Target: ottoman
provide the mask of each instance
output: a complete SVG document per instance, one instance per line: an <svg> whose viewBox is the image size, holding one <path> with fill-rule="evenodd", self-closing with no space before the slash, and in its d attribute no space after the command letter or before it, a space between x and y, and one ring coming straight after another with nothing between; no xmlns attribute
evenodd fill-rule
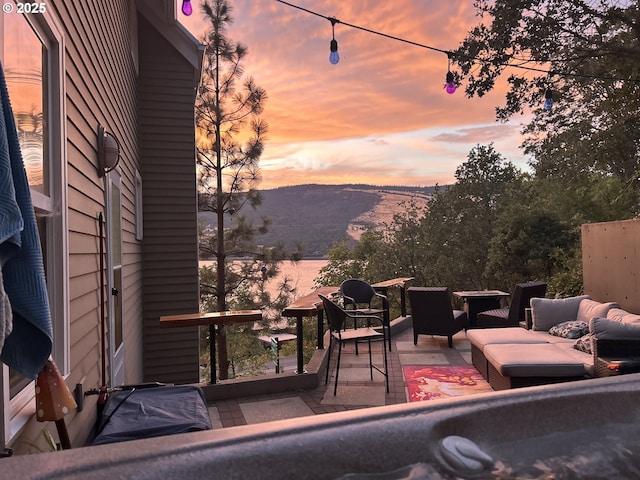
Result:
<svg viewBox="0 0 640 480"><path fill-rule="evenodd" d="M483 353L487 360L488 380L494 390L500 390L584 379L587 373L583 362L568 354L554 344L493 344L485 346Z"/></svg>
<svg viewBox="0 0 640 480"><path fill-rule="evenodd" d="M487 372L488 365L484 353L483 353L485 346L493 344L541 344L548 343L543 337L530 330L527 330L520 327L507 327L505 328L473 329L467 331L466 335L471 344L472 363L479 371L485 379L488 379Z"/></svg>

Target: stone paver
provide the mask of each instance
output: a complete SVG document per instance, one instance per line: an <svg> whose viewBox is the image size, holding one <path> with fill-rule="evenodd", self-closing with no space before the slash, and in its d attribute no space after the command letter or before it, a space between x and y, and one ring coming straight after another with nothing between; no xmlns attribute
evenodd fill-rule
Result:
<svg viewBox="0 0 640 480"><path fill-rule="evenodd" d="M384 384L377 386L352 386L339 384L335 397L333 394L333 387L327 388L321 402L322 405L337 405L370 406L382 406L386 404Z"/></svg>
<svg viewBox="0 0 640 480"><path fill-rule="evenodd" d="M239 405L247 424L261 423L264 422L313 415L314 413L300 397L294 397L270 399L267 400L241 403Z"/></svg>
<svg viewBox="0 0 640 480"><path fill-rule="evenodd" d="M440 353L423 352L425 353L400 354L400 360L402 365L447 365L450 363L445 355Z"/></svg>
<svg viewBox="0 0 640 480"><path fill-rule="evenodd" d="M241 398L214 402L209 408L213 428L222 428L291 418L402 403L407 403L407 393L402 371L402 365L471 365L470 345L463 331L454 336L454 348L448 348L446 337L419 335L418 344L414 346L412 328L394 334L392 352L387 352L389 368L389 393L385 392L384 376L374 369L374 381L370 379L368 364L368 353L366 344L359 346L359 355L355 355L355 351L352 345L347 345L343 349L337 393L333 396L333 386L337 356L337 347L332 353L329 383L325 386L323 380L317 389L297 392L286 392L249 398ZM383 365L381 343L372 344L373 362L377 365Z"/></svg>

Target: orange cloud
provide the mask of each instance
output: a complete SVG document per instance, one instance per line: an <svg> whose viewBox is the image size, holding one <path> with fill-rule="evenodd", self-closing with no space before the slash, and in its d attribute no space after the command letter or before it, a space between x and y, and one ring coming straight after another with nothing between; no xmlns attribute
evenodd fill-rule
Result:
<svg viewBox="0 0 640 480"><path fill-rule="evenodd" d="M232 0L234 24L228 29L228 36L247 45L249 50L244 70L269 93L264 116L270 127L266 151L262 161L263 185L289 184L314 182L325 183L425 184L451 182L456 167L464 161L469 150L483 138L487 143L498 139L513 153L521 141L517 126L495 125L495 106L503 104L504 86L480 99L467 99L462 90L448 96L443 90L447 64L446 54L390 39L338 23L334 31L339 44L340 64L332 65L328 61L331 23L326 19L300 11L275 1ZM432 1L413 0L381 1L300 0L291 2L327 16L334 16L341 21L446 51L455 49L478 20L471 2L466 0ZM389 136L408 134L412 132L430 132L431 150L427 153L405 139L395 143L412 167L407 167L390 146ZM197 7L193 16L184 22L198 38L205 26ZM426 154L430 161L417 163Z"/></svg>

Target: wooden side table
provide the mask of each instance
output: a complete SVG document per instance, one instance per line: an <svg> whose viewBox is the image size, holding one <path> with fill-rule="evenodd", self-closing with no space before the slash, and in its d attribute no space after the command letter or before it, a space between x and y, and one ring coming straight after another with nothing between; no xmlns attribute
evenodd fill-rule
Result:
<svg viewBox="0 0 640 480"><path fill-rule="evenodd" d="M477 291L459 291L453 292L453 295L464 300L465 306L465 310L468 314L469 324L470 328L477 328L477 314L484 311L500 308L500 302L502 298L506 298L510 296L509 293L497 290L479 290Z"/></svg>

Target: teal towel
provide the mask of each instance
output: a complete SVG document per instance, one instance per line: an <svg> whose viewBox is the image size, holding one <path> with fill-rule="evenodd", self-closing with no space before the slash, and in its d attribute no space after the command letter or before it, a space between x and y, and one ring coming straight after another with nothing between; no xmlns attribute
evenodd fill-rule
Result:
<svg viewBox="0 0 640 480"><path fill-rule="evenodd" d="M5 364L26 376L35 379L51 354L52 346L52 326L39 237L26 173L18 140L17 131L9 99L3 68L0 63L0 266L2 270L5 291L11 305L13 316L13 324L11 333L5 340L0 359Z"/></svg>

